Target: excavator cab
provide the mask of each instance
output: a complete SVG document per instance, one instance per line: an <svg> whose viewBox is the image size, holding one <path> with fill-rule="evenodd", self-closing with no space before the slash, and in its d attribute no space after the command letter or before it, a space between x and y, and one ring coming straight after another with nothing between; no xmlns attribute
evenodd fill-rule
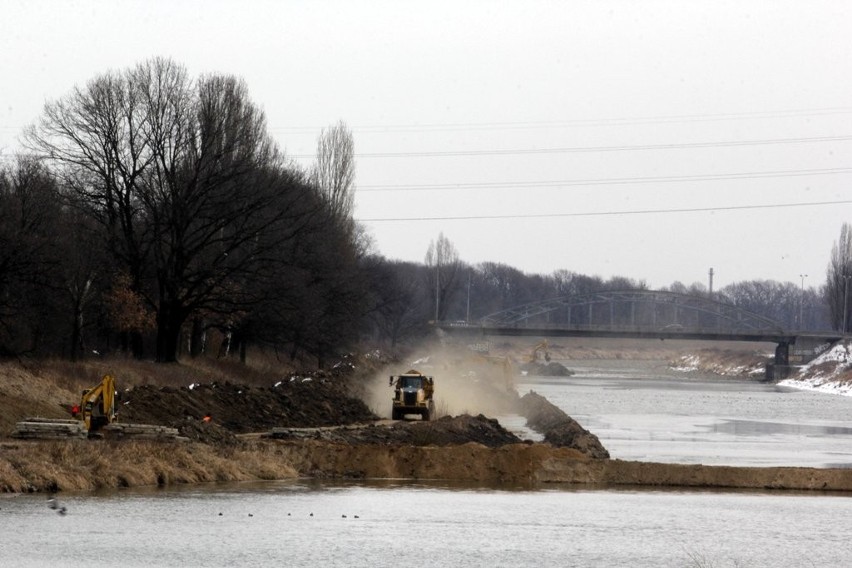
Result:
<svg viewBox="0 0 852 568"><path fill-rule="evenodd" d="M535 363L538 359L539 353L543 353L543 357L546 362L550 362L551 358L548 350L549 346L548 342L546 339L534 346L532 351L529 357L529 363Z"/></svg>

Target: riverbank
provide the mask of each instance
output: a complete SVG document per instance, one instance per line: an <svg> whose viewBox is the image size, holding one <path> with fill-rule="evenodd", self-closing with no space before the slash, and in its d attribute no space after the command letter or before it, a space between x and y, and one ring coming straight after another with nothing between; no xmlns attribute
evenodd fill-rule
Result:
<svg viewBox="0 0 852 568"><path fill-rule="evenodd" d="M846 341L837 344L800 369L796 376L779 382L779 385L803 390L812 390L832 394L847 396L852 396L852 342Z"/></svg>
<svg viewBox="0 0 852 568"><path fill-rule="evenodd" d="M383 420L389 413L388 372L404 372L409 365L375 355L347 358L326 373L249 369L207 361L171 366L122 361L96 361L73 366L63 363L23 366L12 362L0 366L0 492L90 491L94 489L312 477L331 478L395 478L517 484L581 483L625 486L852 491L852 470L797 467L739 467L665 464L611 460L594 435L566 417L542 413L539 403L525 405L538 408L539 419L527 417L529 424L538 423L547 443L535 443L506 438L497 423L475 413L491 416L522 412L523 404L503 373L501 359L453 355L418 360L422 371L436 375L439 413L448 420L425 423ZM25 416L66 417L68 404L79 396L80 386L93 385L104 371L117 374L122 392L120 419L174 426L190 441L105 440L27 441L7 438L15 422ZM755 357L757 352L729 353L723 350L711 358L739 365L738 357ZM288 430L280 439L263 438L273 427ZM612 355L611 345L598 354ZM201 420L212 413L212 422Z"/></svg>
<svg viewBox="0 0 852 568"><path fill-rule="evenodd" d="M0 444L0 492L75 492L143 486L167 486L202 483L292 479L302 477L337 479L370 479L451 480L491 486L495 484L523 485L533 488L558 484L579 484L624 487L669 487L673 488L820 491L852 491L852 469L822 469L791 467L740 467L666 464L589 458L576 450L539 443L510 444L492 448L475 443L447 446L426 446L370 444L359 445L313 440L250 440L233 449L198 443L139 441L118 442L78 440L65 442L32 441Z"/></svg>

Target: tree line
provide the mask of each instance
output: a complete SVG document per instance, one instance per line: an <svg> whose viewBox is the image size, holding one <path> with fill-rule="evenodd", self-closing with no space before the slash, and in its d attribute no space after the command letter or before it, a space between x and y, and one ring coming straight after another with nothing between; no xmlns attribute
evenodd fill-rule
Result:
<svg viewBox="0 0 852 568"><path fill-rule="evenodd" d="M27 152L0 166L0 356L57 356L75 359L114 350L167 363L204 353L245 358L248 346L269 349L288 359L310 359L320 365L362 340L392 345L415 341L429 333L429 320L474 320L499 310L538 300L606 290L645 289L645 284L622 276L605 280L560 269L549 275L526 274L502 263L463 264L453 244L442 233L429 245L423 263L390 260L373 250L367 235L352 217L355 166L352 134L342 122L320 133L315 165L305 170L288 161L269 135L264 114L250 98L246 84L234 76L212 74L191 78L184 67L169 59L155 58L125 70L101 74L57 100L46 104L41 117L22 134ZM819 291L771 281L742 282L719 291L716 297L777 320L789 328L816 329L840 326L838 288L852 269L850 230L846 225L836 245L826 287ZM674 283L670 291L706 296L703 286Z"/></svg>
<svg viewBox="0 0 852 568"><path fill-rule="evenodd" d="M334 346L328 328L345 341L355 336L363 292L348 185L351 149L345 142L352 134L341 124L321 135L317 165L309 172L290 166L267 132L264 114L250 99L246 83L232 76L210 75L193 78L173 60L156 58L123 71L101 74L59 100L47 104L40 119L23 134L28 153L3 170L0 278L0 349L7 354L34 353L64 354L72 358L106 347L122 349L138 357L151 356L162 362L175 361L180 353L200 354L209 330L219 330L225 351L242 351L249 342L288 345L293 358L303 352L321 360Z"/></svg>
<svg viewBox="0 0 852 568"><path fill-rule="evenodd" d="M427 322L431 320L476 322L483 317L503 310L546 300L602 292L649 290L645 282L621 276L605 279L561 269L547 275L525 273L511 266L495 262L485 262L473 265L462 262L453 244L442 235L429 247L424 264L383 260L378 264L390 285L385 289L392 294L373 315L375 337L394 343L429 333ZM735 283L711 293L701 282L688 285L676 282L659 290L693 296L733 305L776 321L787 330L831 330L831 313L826 297L826 290L769 280L754 280ZM568 323L566 314L553 314L549 323ZM592 323L606 323L610 317L608 312ZM576 320L580 314L574 314L572 321Z"/></svg>

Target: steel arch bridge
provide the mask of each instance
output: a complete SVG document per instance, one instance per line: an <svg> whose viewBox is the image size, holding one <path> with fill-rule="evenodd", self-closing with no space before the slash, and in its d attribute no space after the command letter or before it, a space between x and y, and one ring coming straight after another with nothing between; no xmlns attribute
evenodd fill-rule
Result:
<svg viewBox="0 0 852 568"><path fill-rule="evenodd" d="M787 331L776 321L736 306L701 297L669 292L641 290L627 290L590 293L545 300L527 304L493 313L482 318L477 322L433 322L443 332L453 335L561 337L610 337L615 338L720 340L776 343L775 364L781 371L777 372L767 367L767 376L779 378L791 364L804 364L844 337L839 333Z"/></svg>
<svg viewBox="0 0 852 568"><path fill-rule="evenodd" d="M620 329L685 331L714 333L735 332L760 332L778 334L785 334L783 326L776 321L739 307L702 297L671 292L636 290L632 291L608 291L562 297L527 304L493 313L481 318L480 325L491 327L562 324L567 327L575 327Z"/></svg>

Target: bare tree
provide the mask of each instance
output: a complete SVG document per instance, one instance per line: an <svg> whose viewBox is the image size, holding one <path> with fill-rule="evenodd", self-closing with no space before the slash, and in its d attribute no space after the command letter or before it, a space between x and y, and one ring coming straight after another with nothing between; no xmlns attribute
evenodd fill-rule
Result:
<svg viewBox="0 0 852 568"><path fill-rule="evenodd" d="M479 265L479 271L481 275L481 285L490 297L497 301L489 307L490 313L513 307L532 301L528 294L528 288L531 278L519 270L506 264L493 262L484 262Z"/></svg>
<svg viewBox="0 0 852 568"><path fill-rule="evenodd" d="M9 166L0 170L0 354L15 355L38 350L49 336L56 333L52 328L57 327L52 319L57 312L56 306L60 301L54 275L60 261L56 245L61 236L57 231L62 212L56 198L56 187L48 171L32 157L21 156Z"/></svg>
<svg viewBox="0 0 852 568"><path fill-rule="evenodd" d="M61 286L66 305L62 310L69 312L71 325L70 340L68 347L71 360L75 361L90 350L86 330L93 327L99 314L104 289L115 276L111 272L112 262L105 250L103 240L97 232L97 228L90 218L83 215L75 209L65 208L62 225L55 228L61 237L57 243L57 250L62 257L55 275L56 286Z"/></svg>
<svg viewBox="0 0 852 568"><path fill-rule="evenodd" d="M824 296L828 305L832 327L845 333L852 329L852 304L847 296L852 285L852 233L852 225L843 222L839 238L833 245L829 265L827 269L826 282L824 289ZM842 329L845 323L846 328Z"/></svg>
<svg viewBox="0 0 852 568"><path fill-rule="evenodd" d="M371 257L369 271L371 278L371 306L369 318L381 339L389 341L392 348L404 341L424 335L427 329L426 323L429 318L428 293L424 290L425 282L423 275L426 267L413 263L387 260L380 257Z"/></svg>
<svg viewBox="0 0 852 568"><path fill-rule="evenodd" d="M317 161L312 173L313 182L318 187L330 206L334 217L340 220L350 220L353 212L355 172L354 143L353 135L344 122L340 121L335 125L327 129L323 129L317 142Z"/></svg>
<svg viewBox="0 0 852 568"><path fill-rule="evenodd" d="M134 70L106 73L91 80L83 87L75 87L69 95L57 101L47 103L39 121L24 132L25 144L49 163L59 178L69 204L85 213L102 227L101 236L106 246L121 268L130 275L133 288L141 294L151 240L146 236L146 220L140 200L140 185L142 177L154 159L147 124L147 115L151 114L141 101L142 89L135 78L143 67L158 68L163 75L171 67L175 75L186 75L169 61L160 59L147 62ZM142 356L142 338L136 334L133 339L134 354Z"/></svg>
<svg viewBox="0 0 852 568"><path fill-rule="evenodd" d="M122 73L109 73L95 79L58 102L47 104L41 121L25 133L29 146L56 165L73 197L71 201L103 225L103 236L130 277L130 290L145 300L156 312L157 361L176 361L182 324L194 313L203 310L220 313L244 310L251 301L247 281L270 274L262 268L282 242L293 238L307 214L299 190L312 191L283 168L281 157L267 133L264 114L250 101L245 83L231 76L209 75L192 82L182 65L157 57Z"/></svg>
<svg viewBox="0 0 852 568"><path fill-rule="evenodd" d="M461 267L458 251L449 239L441 231L437 240L431 241L426 254L425 261L428 268L427 275L427 284L432 296L432 303L435 307L435 320L443 320L448 312L451 300L458 290L459 284L458 280Z"/></svg>
<svg viewBox="0 0 852 568"><path fill-rule="evenodd" d="M799 304L802 299L799 287L792 283L781 283L771 280L754 280L734 283L719 290L719 299L749 311L763 315L774 320L791 329L797 326Z"/></svg>

